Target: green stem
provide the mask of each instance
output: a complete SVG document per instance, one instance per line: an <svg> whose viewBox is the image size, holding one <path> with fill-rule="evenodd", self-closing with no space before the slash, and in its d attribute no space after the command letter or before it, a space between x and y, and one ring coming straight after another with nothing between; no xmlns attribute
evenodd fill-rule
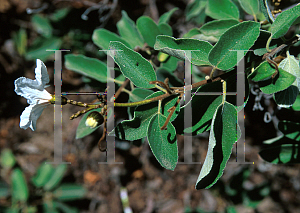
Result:
<svg viewBox="0 0 300 213"><path fill-rule="evenodd" d="M270 44L272 40L272 34L267 41L266 45L266 49L269 53L270 51L271 53Z"/></svg>
<svg viewBox="0 0 300 213"><path fill-rule="evenodd" d="M226 82L224 79L222 83L223 83L223 93L222 104L224 104L226 100Z"/></svg>

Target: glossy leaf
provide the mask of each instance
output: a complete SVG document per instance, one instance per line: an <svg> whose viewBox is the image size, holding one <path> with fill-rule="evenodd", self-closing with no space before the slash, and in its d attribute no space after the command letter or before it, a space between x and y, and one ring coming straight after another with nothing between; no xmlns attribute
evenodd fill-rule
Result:
<svg viewBox="0 0 300 213"><path fill-rule="evenodd" d="M58 187L54 192L53 190L53 196L58 199L63 201L67 201L79 199L83 198L86 195L87 191L85 187L79 185L73 184L62 184L62 185Z"/></svg>
<svg viewBox="0 0 300 213"><path fill-rule="evenodd" d="M223 173L223 171L230 156L233 145L237 139L237 112L235 107L227 102L226 102L218 107L214 115L212 122L212 128L210 132L209 142L207 154L199 175L196 185L196 189L209 188L216 183Z"/></svg>
<svg viewBox="0 0 300 213"><path fill-rule="evenodd" d="M158 24L164 23L168 23L170 19L174 12L178 10L178 8L176 7L167 12L161 15L159 19Z"/></svg>
<svg viewBox="0 0 300 213"><path fill-rule="evenodd" d="M209 54L209 60L211 64L222 70L227 70L233 67L243 58L247 51L254 43L258 37L260 32L260 24L256 22L249 21L245 21L232 27L228 30L222 35L217 43L212 49ZM237 58L238 55L237 50L243 50L244 55L239 55L239 58Z"/></svg>
<svg viewBox="0 0 300 213"><path fill-rule="evenodd" d="M105 29L97 29L93 31L92 39L93 41L96 45L104 50L108 50L109 46L109 43L112 41L117 41L122 42L125 46L130 47L130 45L122 38L116 34L109 31Z"/></svg>
<svg viewBox="0 0 300 213"><path fill-rule="evenodd" d="M31 21L35 30L40 34L44 36L46 38L50 38L52 35L52 31L53 29L51 24L50 23L49 19L46 18L39 14L34 14L31 19Z"/></svg>
<svg viewBox="0 0 300 213"><path fill-rule="evenodd" d="M48 163L43 163L38 169L36 175L31 179L33 184L37 187L41 187L45 185L50 179L54 171L54 169L52 165Z"/></svg>
<svg viewBox="0 0 300 213"><path fill-rule="evenodd" d="M158 113L152 117L151 120L149 124L147 136L148 141L153 154L161 165L163 167L167 169L174 170L177 164L178 158L178 152L176 132L174 126L169 122L167 126L167 129L163 130L161 130L161 128L164 124L167 118L163 115L160 113Z"/></svg>
<svg viewBox="0 0 300 213"><path fill-rule="evenodd" d="M144 44L142 36L141 36L136 27L134 22L130 19L126 12L127 11L122 11L122 18L117 24L117 26L119 33L122 37L124 39L129 43L132 49L133 49L137 46L143 47Z"/></svg>
<svg viewBox="0 0 300 213"><path fill-rule="evenodd" d="M256 15L259 11L259 4L258 0L239 0L239 2L244 11L245 11L249 14L253 16L257 16Z"/></svg>
<svg viewBox="0 0 300 213"><path fill-rule="evenodd" d="M297 96L299 93L299 91L297 87L293 85L291 85L286 89L282 91L276 92L273 96L274 99L277 105L284 108L287 108L293 105L296 100Z"/></svg>
<svg viewBox="0 0 300 213"><path fill-rule="evenodd" d="M186 55L191 62L192 63L199 66L204 65L211 65L208 61L208 54L212 47L213 46L209 43L205 41L201 41L196 39L176 39L172 37L168 36L157 36L156 42L154 48L170 55L178 58L182 60L185 60L185 52L189 50L192 54L186 54Z"/></svg>
<svg viewBox="0 0 300 213"><path fill-rule="evenodd" d="M144 40L150 47L154 47L156 36L160 34L160 30L154 21L149 17L145 16L141 16L137 21L137 28Z"/></svg>
<svg viewBox="0 0 300 213"><path fill-rule="evenodd" d="M16 161L15 157L14 156L11 149L6 148L1 151L0 160L0 165L4 168L8 168L8 169L13 167L15 165Z"/></svg>
<svg viewBox="0 0 300 213"><path fill-rule="evenodd" d="M38 58L43 61L46 61L50 56L54 55L54 51L44 51L47 50L55 50L60 49L62 42L60 38L52 37L50 38L37 38L33 43L28 49L25 55L26 59L31 60L35 60Z"/></svg>
<svg viewBox="0 0 300 213"><path fill-rule="evenodd" d="M234 19L226 19L222 20L217 20L211 21L203 25L199 30L202 33L207 36L213 36L217 38L221 38L219 37L224 34L224 32L228 30L231 27L240 23L238 20Z"/></svg>
<svg viewBox="0 0 300 213"><path fill-rule="evenodd" d="M271 78L267 80L257 82L262 92L266 94L270 94L278 92L283 90L289 87L295 81L296 77L293 75L279 68L279 72L273 79Z"/></svg>
<svg viewBox="0 0 300 213"><path fill-rule="evenodd" d="M68 69L76 72L83 75L101 82L106 84L107 80L107 68L106 64L99 60L94 58L90 58L83 55L79 55L69 54L65 56L65 67Z"/></svg>
<svg viewBox="0 0 300 213"><path fill-rule="evenodd" d="M300 154L299 145L300 144L283 144L279 146L276 146L264 149L259 152L260 157L261 157L266 161L275 164L297 163L300 163L300 157L299 152Z"/></svg>
<svg viewBox="0 0 300 213"><path fill-rule="evenodd" d="M205 13L209 16L214 19L231 19L231 18L239 20L239 11L236 5L230 0L209 0L206 7Z"/></svg>
<svg viewBox="0 0 300 213"><path fill-rule="evenodd" d="M295 20L299 17L300 11L300 5L298 5L290 9L284 11L278 15L278 16L273 23L270 30L273 39L275 39L284 36L287 32Z"/></svg>
<svg viewBox="0 0 300 213"><path fill-rule="evenodd" d="M13 170L11 176L12 192L12 199L19 201L26 202L29 196L29 193L27 185L24 174L23 173L19 168Z"/></svg>
<svg viewBox="0 0 300 213"><path fill-rule="evenodd" d="M138 87L145 88L153 88L154 86L153 84L149 84L150 81L155 81L156 79L155 71L149 61L148 61L144 58L138 53L126 47L126 46L119 42L111 42L109 48L115 53L110 52L111 55L120 68L121 72L128 78L132 81L132 83Z"/></svg>
<svg viewBox="0 0 300 213"><path fill-rule="evenodd" d="M289 138L293 140L300 141L300 123L298 123L290 121L280 121L278 124L278 128L285 136L285 137Z"/></svg>
<svg viewBox="0 0 300 213"><path fill-rule="evenodd" d="M115 128L110 134L115 134L116 137L123 140L129 140L131 141L146 137L147 135L148 127L152 116L158 113L158 101L152 102L148 104L137 106L134 112L134 118L131 120L125 120L118 124ZM173 106L174 106L178 98L177 96L170 97L166 98L162 101L161 113L167 117L169 113L167 110ZM147 99L159 96L165 94L160 91L152 94L145 99ZM171 121L175 119L179 110L180 106L178 105L174 113L171 118Z"/></svg>
<svg viewBox="0 0 300 213"><path fill-rule="evenodd" d="M44 186L44 190L49 191L53 189L59 184L63 177L66 171L67 167L67 165L65 164L61 164L57 165L57 166L52 174L51 178L49 180Z"/></svg>
<svg viewBox="0 0 300 213"><path fill-rule="evenodd" d="M274 74L276 70L275 69L271 64L266 61L264 61L257 67L255 69L248 77L250 79L255 82L266 80L271 78L272 74Z"/></svg>
<svg viewBox="0 0 300 213"><path fill-rule="evenodd" d="M76 139L79 139L84 137L90 134L99 128L101 125L98 126L94 128L89 128L91 127L86 126L85 121L86 123L86 119L89 114L90 113L85 113L81 119L78 125L76 132ZM101 112L102 108L98 108L98 109L91 110L90 112L96 111L97 112Z"/></svg>
<svg viewBox="0 0 300 213"><path fill-rule="evenodd" d="M168 24L166 23L162 23L158 24L158 27L160 31L160 34L171 36L173 35L172 27Z"/></svg>

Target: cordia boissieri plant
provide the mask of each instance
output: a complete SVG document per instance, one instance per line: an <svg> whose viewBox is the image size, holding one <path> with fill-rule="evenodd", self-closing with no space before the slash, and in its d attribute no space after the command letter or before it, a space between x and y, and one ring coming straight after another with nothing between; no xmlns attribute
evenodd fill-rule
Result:
<svg viewBox="0 0 300 213"><path fill-rule="evenodd" d="M177 134L197 135L210 130L207 155L196 183L196 189L209 188L214 185L221 176L232 151L233 146L242 135L238 124L237 115L247 103L249 95L249 85L256 84L264 94L272 94L277 106L299 110L300 70L297 55L299 51L289 53L291 48L299 45L299 28L294 27L299 23L300 5L296 4L285 10L271 10L266 0L241 0L237 1L225 0L204 0L191 2L186 11L187 19L203 24L200 28L193 28L181 38L174 38L171 26L168 23L176 8L162 15L157 23L147 16L140 16L136 22L132 21L125 11L122 11L122 17L117 24L119 35L104 29L95 29L92 38L93 42L107 55L107 62L81 55L69 54L65 55L65 67L86 76L103 83L113 82L119 85L115 98L122 92L128 93L129 97L128 103L118 103L106 96L110 88L107 88L103 95L98 95L96 103L85 103L68 100L64 95L60 100L62 104L71 104L83 107L85 109L72 115L70 120L83 115L77 130L77 138L81 138L91 133L103 124L104 128L103 135L99 142L99 147L107 134L115 136L120 139L131 141L146 138L154 155L161 166L174 171L178 161ZM20 127L36 130L36 122L46 105L55 103L59 97L49 94L45 89L49 79L46 67L41 60L37 60L36 79L19 78L15 82L16 93L28 99L29 105L21 116ZM284 135L267 141L268 147L259 153L266 161L274 163L300 163L298 152L300 137L300 124L282 120L277 127ZM203 77L194 72L191 77L198 82L187 84L189 76L187 74L185 84L173 74L179 60L185 60L186 67L211 67L210 75ZM111 132L107 132L106 121L112 106L134 108L132 119L122 121ZM117 77L108 76L108 62L111 57L118 66L114 70ZM185 114L189 109L193 110L189 126ZM182 104L183 96L191 93L191 98ZM242 93L242 102L237 99L233 94ZM243 82L243 88L237 88L237 79ZM201 93L212 94L208 95L196 95ZM130 90L126 85L131 84Z"/></svg>

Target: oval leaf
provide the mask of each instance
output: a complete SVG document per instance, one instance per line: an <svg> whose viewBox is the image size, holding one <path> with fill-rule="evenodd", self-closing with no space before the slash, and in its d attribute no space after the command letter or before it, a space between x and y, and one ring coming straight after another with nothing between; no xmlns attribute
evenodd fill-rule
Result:
<svg viewBox="0 0 300 213"><path fill-rule="evenodd" d="M250 48L254 43L258 37L260 33L259 28L260 30L260 24L256 22L251 21L247 21L236 25L232 27L228 30L222 35L217 43L212 49L209 54L209 59L210 63L219 69L223 70L227 70L235 66L244 56L247 52L246 50L250 49ZM242 50L244 54L242 55L238 54L236 50ZM239 55L239 58L236 56Z"/></svg>
<svg viewBox="0 0 300 213"><path fill-rule="evenodd" d="M159 31L160 29L160 34L171 36L173 35L172 27L168 24L166 23L161 23L158 25Z"/></svg>
<svg viewBox="0 0 300 213"><path fill-rule="evenodd" d="M166 130L161 130L161 128L164 124L167 118L168 117L166 117L160 113L158 113L152 117L150 122L149 125L148 132L147 136L149 144L153 154L161 165L163 167L167 169L174 170L177 164L178 160L178 152L176 132L174 126L169 122Z"/></svg>
<svg viewBox="0 0 300 213"><path fill-rule="evenodd" d="M56 189L53 193L53 196L58 199L60 200L67 201L78 199L79 199L83 198L86 194L87 190L82 186L74 184L62 184L61 186Z"/></svg>
<svg viewBox="0 0 300 213"><path fill-rule="evenodd" d="M52 165L51 164L43 163L38 169L36 175L31 179L33 183L36 187L41 187L45 185L50 179L54 171L54 169Z"/></svg>
<svg viewBox="0 0 300 213"><path fill-rule="evenodd" d="M86 123L86 119L90 112L96 111L97 112L101 112L102 108L98 108L98 109L91 110L89 113L85 113L79 123L76 131L76 139L79 139L84 137L90 134L99 128L102 125L98 125L98 126L94 128L89 128L91 127L86 126L85 121Z"/></svg>
<svg viewBox="0 0 300 213"><path fill-rule="evenodd" d="M24 174L23 173L19 168L13 170L11 175L12 187L12 198L18 201L26 202L28 198L29 194L27 185Z"/></svg>
<svg viewBox="0 0 300 213"><path fill-rule="evenodd" d="M116 34L109 31L105 29L97 29L95 30L94 31L92 37L93 42L99 47L105 50L108 50L109 46L109 43L112 41L117 41L122 42L125 46L130 47L130 45L122 38Z"/></svg>
<svg viewBox="0 0 300 213"><path fill-rule="evenodd" d="M160 34L160 30L154 21L149 17L145 16L141 16L137 21L137 28L140 33L144 39L145 42L151 47L153 47L155 43L156 37L156 36Z"/></svg>
<svg viewBox="0 0 300 213"><path fill-rule="evenodd" d="M160 16L158 23L159 24L164 23L168 23L170 19L174 12L178 10L178 8L176 7L171 10L167 12Z"/></svg>
<svg viewBox="0 0 300 213"><path fill-rule="evenodd" d="M208 60L208 54L212 47L212 45L208 42L195 39L183 38L185 39L176 39L172 37L168 36L157 36L156 42L154 48L170 55L176 57L180 59L185 60L185 54L192 63L199 66L204 65L210 65L209 61ZM190 52L191 50L191 54L186 54L184 53L189 50Z"/></svg>
<svg viewBox="0 0 300 213"><path fill-rule="evenodd" d="M47 191L49 191L56 187L59 184L63 177L65 172L66 172L67 166L66 164L59 164L55 169L55 170L52 174L51 178L49 180L44 186L43 188Z"/></svg>
<svg viewBox="0 0 300 213"><path fill-rule="evenodd" d="M210 132L209 143L207 154L203 165L200 172L196 185L196 189L209 188L216 183L218 179L222 176L224 170L227 162L230 156L233 145L237 140L237 112L235 107L229 103L225 102L219 106L214 115L212 122L212 128Z"/></svg>
<svg viewBox="0 0 300 213"><path fill-rule="evenodd" d="M108 82L107 81L107 68L106 64L99 60L94 58L90 58L83 55L79 55L67 54L69 55L65 55L65 67L70 70L74 71L78 73L104 83Z"/></svg>
<svg viewBox="0 0 300 213"><path fill-rule="evenodd" d="M259 4L258 0L239 0L239 2L244 11L253 16L256 17L256 15L259 11Z"/></svg>
<svg viewBox="0 0 300 213"><path fill-rule="evenodd" d="M209 0L207 4L205 12L206 14L214 19L231 19L231 18L239 20L239 11L236 5L230 0Z"/></svg>
<svg viewBox="0 0 300 213"><path fill-rule="evenodd" d="M145 88L153 88L154 86L153 84L149 84L150 81L155 81L156 79L156 75L154 70L152 66L149 61L148 61L144 58L138 53L128 48L123 44L120 42L111 42L109 47L111 51L110 52L111 57L113 57L115 61L118 65L119 66L122 73L128 78L132 81L132 83L138 87Z"/></svg>
<svg viewBox="0 0 300 213"><path fill-rule="evenodd" d="M240 23L238 20L234 19L226 19L222 20L217 20L211 21L203 25L199 30L202 33L207 36L213 36L217 38L218 38L225 33L224 32L228 30L231 27ZM196 33L199 34L199 33L200 32Z"/></svg>

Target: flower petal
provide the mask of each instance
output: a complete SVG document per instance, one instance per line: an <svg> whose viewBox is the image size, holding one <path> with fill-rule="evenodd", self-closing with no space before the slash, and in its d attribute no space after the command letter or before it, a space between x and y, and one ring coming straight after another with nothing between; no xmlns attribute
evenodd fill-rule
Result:
<svg viewBox="0 0 300 213"><path fill-rule="evenodd" d="M36 124L37 120L40 116L41 115L43 110L49 105L47 104L37 104L35 105L33 104L29 106L25 108L25 109L20 117L20 128L27 129L29 126L34 132L36 129Z"/></svg>
<svg viewBox="0 0 300 213"><path fill-rule="evenodd" d="M46 66L45 65L40 59L37 59L36 62L35 75L36 80L39 84L40 85L42 86L42 89L44 89L46 84L50 83L49 82L49 77Z"/></svg>
<svg viewBox="0 0 300 213"><path fill-rule="evenodd" d="M35 104L39 101L38 100L49 100L53 97L44 89L42 90L36 89L40 86L37 86L37 82L33 80L23 77L21 77L16 80L15 81L15 92L23 97L27 99L29 104Z"/></svg>

